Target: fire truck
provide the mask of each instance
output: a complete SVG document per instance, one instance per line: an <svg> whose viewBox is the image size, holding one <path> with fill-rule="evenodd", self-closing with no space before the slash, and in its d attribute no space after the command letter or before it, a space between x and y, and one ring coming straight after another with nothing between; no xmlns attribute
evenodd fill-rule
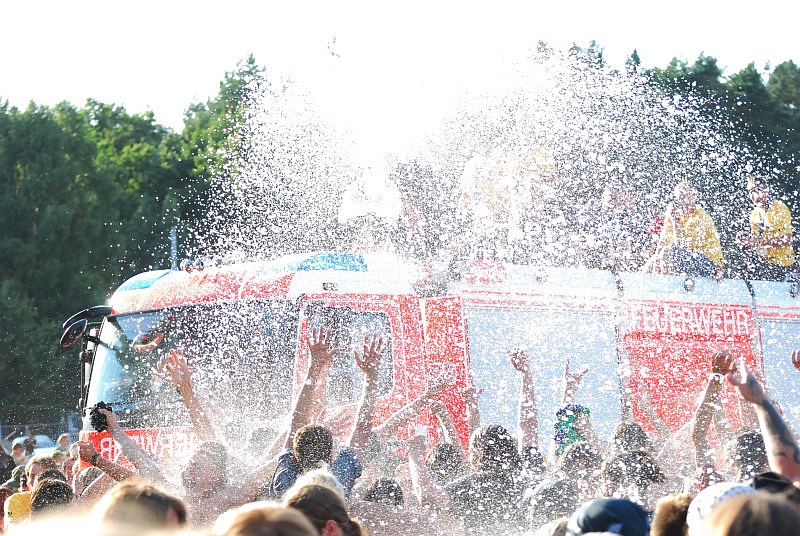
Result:
<svg viewBox="0 0 800 536"><path fill-rule="evenodd" d="M279 421L287 412L308 368L307 341L311 330L324 325L332 329L338 351L329 374L326 403L331 411L352 406L360 395L361 375L352 355L367 334L380 334L390 342L381 364L375 425L425 391L427 385L445 370L455 370L455 382L442 396L464 444L467 439L466 409L460 391L470 383L482 391L479 404L482 421L515 430L520 379L506 355L510 348L526 348L535 371L541 445L546 449L560 404L565 361L574 369L589 368L575 399L589 408L598 436L608 439L615 425L627 416L653 429L640 404L645 387L657 415L674 431L689 421L709 375L709 357L716 349L729 348L763 376L773 396L795 428L800 422L800 401L789 353L800 346L800 285L797 281L770 282L621 273L590 269L525 266L482 260L441 263L422 270L387 253L317 252L252 263L189 265L193 269L148 271L126 280L106 304L81 311L64 323L63 347L80 341L82 437L94 442L103 455L116 460L119 451L106 432L94 432L89 423L89 408L101 401L111 405L130 436L162 459L186 457L195 440L179 395L156 369L158 358L170 348L182 348L192 362L197 389L209 404L219 405L229 420L218 425L233 432ZM725 410L734 429L740 424L735 394L728 385L723 396ZM429 438L437 437L436 420L425 413L400 436L421 424L428 426ZM623 403L625 391L632 402L630 409Z"/></svg>

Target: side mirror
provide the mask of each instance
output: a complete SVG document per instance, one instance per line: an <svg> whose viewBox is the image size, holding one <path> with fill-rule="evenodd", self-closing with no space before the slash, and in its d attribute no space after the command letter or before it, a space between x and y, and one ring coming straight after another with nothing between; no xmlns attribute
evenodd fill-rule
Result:
<svg viewBox="0 0 800 536"><path fill-rule="evenodd" d="M78 341L86 331L88 323L87 319L84 318L73 323L66 329L62 335L60 342L60 348L68 348Z"/></svg>

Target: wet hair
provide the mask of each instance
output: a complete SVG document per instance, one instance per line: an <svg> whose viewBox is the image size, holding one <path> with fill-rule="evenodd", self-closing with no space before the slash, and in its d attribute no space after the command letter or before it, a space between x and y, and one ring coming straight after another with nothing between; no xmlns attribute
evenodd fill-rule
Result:
<svg viewBox="0 0 800 536"><path fill-rule="evenodd" d="M404 497L403 492L398 482L392 478L378 478L372 480L366 488L363 494L363 500L369 502L384 504L392 506L402 506L404 503Z"/></svg>
<svg viewBox="0 0 800 536"><path fill-rule="evenodd" d="M649 439L640 425L636 423L629 423L621 422L615 428L613 434L613 447L618 452L628 452L636 450L645 450L651 448L651 444Z"/></svg>
<svg viewBox="0 0 800 536"><path fill-rule="evenodd" d="M37 464L40 465L43 471L50 469L57 469L57 465L55 461L52 456L35 456L26 462L25 467L25 471L26 479L30 484L30 471L33 466Z"/></svg>
<svg viewBox="0 0 800 536"><path fill-rule="evenodd" d="M734 463L739 470L743 479L750 479L760 472L767 464L767 455L763 436L760 432L752 430L743 430L738 433L734 440L731 441L731 451Z"/></svg>
<svg viewBox="0 0 800 536"><path fill-rule="evenodd" d="M319 533L306 516L294 508L284 506L266 501L261 501L247 504L223 513L218 519L210 532L210 536L317 536Z"/></svg>
<svg viewBox="0 0 800 536"><path fill-rule="evenodd" d="M571 515L580 505L579 499L572 484L566 478L556 480L547 480L539 484L531 491L526 493L526 502L529 502L528 518L529 528L534 531L539 527L560 518L565 518Z"/></svg>
<svg viewBox="0 0 800 536"><path fill-rule="evenodd" d="M205 454L211 459L215 469L220 473L219 481L216 487L218 487L226 483L228 479L228 473L227 469L228 455L227 450L222 443L214 441L208 441L201 443L195 451L195 455L200 454Z"/></svg>
<svg viewBox="0 0 800 536"><path fill-rule="evenodd" d="M517 450L516 442L506 429L499 425L490 425L479 428L473 433L470 444L471 452L473 456L478 470L492 472L506 472L519 470L520 460Z"/></svg>
<svg viewBox="0 0 800 536"><path fill-rule="evenodd" d="M795 535L800 525L800 508L780 496L764 493L750 493L737 495L718 504L704 519L701 528L701 533L710 536L748 536L756 534L775 536L788 536Z"/></svg>
<svg viewBox="0 0 800 536"><path fill-rule="evenodd" d="M670 494L659 499L656 505L651 523L650 532L651 536L685 536L688 532L688 527L686 523L687 512L694 495L690 494Z"/></svg>
<svg viewBox="0 0 800 536"><path fill-rule="evenodd" d="M301 472L306 472L313 469L319 468L321 463L329 461L332 455L333 439L330 430L322 426L313 424L304 426L297 431L293 439L293 454L297 462L300 466Z"/></svg>
<svg viewBox="0 0 800 536"><path fill-rule="evenodd" d="M644 488L653 483L665 482L665 476L653 458L644 450L631 451L614 456L603 463L602 470L603 477L609 481L622 484L632 481L638 488Z"/></svg>
<svg viewBox="0 0 800 536"><path fill-rule="evenodd" d="M358 521L350 517L344 499L328 487L317 485L309 485L299 488L293 496L284 498L284 505L295 508L305 515L321 535L327 522L332 520L338 525L344 536L366 536L366 531Z"/></svg>
<svg viewBox="0 0 800 536"><path fill-rule="evenodd" d="M567 529L569 518L563 517L545 524L540 527L535 531L534 536L567 536Z"/></svg>
<svg viewBox="0 0 800 536"><path fill-rule="evenodd" d="M67 478L64 473L56 469L48 469L41 472L37 477L37 481L47 479L52 479L59 480L63 482L67 482Z"/></svg>
<svg viewBox="0 0 800 536"><path fill-rule="evenodd" d="M327 467L322 467L307 472L299 476L293 485L285 493L292 494L298 489L306 485L322 485L328 487L339 494L342 498L346 498L347 495L343 487L335 475L333 475Z"/></svg>
<svg viewBox="0 0 800 536"><path fill-rule="evenodd" d="M69 505L73 499L73 491L70 485L64 481L53 478L45 478L43 479L38 479L31 493L31 516L35 517L43 513L58 510Z"/></svg>
<svg viewBox="0 0 800 536"><path fill-rule="evenodd" d="M589 467L598 468L602 465L602 457L597 449L590 444L584 441L580 441L569 445L558 459L557 468L561 471L573 476L578 470Z"/></svg>
<svg viewBox="0 0 800 536"><path fill-rule="evenodd" d="M103 521L121 525L127 527L134 526L138 529L149 529L154 530L171 528L169 521L169 511L174 512L179 527L184 527L187 522L187 508L185 503L178 497L169 493L157 486L146 481L134 480L126 480L113 488L106 494L97 505L95 510Z"/></svg>
<svg viewBox="0 0 800 536"><path fill-rule="evenodd" d="M466 471L466 462L462 450L448 443L438 443L428 451L426 459L426 464L435 480L440 485L444 485L451 482L464 475Z"/></svg>

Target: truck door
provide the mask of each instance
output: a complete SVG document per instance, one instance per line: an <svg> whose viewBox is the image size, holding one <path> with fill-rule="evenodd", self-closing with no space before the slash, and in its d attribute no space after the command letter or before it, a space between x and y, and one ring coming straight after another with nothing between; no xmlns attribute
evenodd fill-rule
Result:
<svg viewBox="0 0 800 536"><path fill-rule="evenodd" d="M765 379L769 394L776 402L795 431L800 430L800 394L797 386L800 381L800 372L792 365L790 357L792 351L800 348L800 297L798 297L798 283L752 281L752 285L756 304L756 320L760 335L755 339L757 352L762 358Z"/></svg>
<svg viewBox="0 0 800 536"><path fill-rule="evenodd" d="M565 364L568 358L573 371L588 367L589 371L576 395L576 401L590 408L592 424L603 439L608 439L620 418L621 398L618 370L616 323L617 290L611 273L595 270L567 269L545 269L522 266L509 266L506 280L494 284L462 288L469 344L469 362L476 386L484 389L479 405L482 423L498 423L512 431L517 427L517 406L521 384L520 375L510 364L507 351L516 347L527 349L536 373L536 393L539 423L539 440L543 449L547 449L553 440L556 412L561 405Z"/></svg>
<svg viewBox="0 0 800 536"><path fill-rule="evenodd" d="M627 356L627 366L632 394L634 419L648 429L652 429L641 408L642 386L647 386L654 411L672 431L676 431L691 420L710 373L710 356L718 349L728 348L744 359L751 368L757 365L753 349L755 330L751 296L743 280L725 280L719 283L710 279L679 276L656 276L630 273L621 275L623 291L621 339ZM723 401L730 424L736 430L740 425L737 396L728 384L723 393Z"/></svg>

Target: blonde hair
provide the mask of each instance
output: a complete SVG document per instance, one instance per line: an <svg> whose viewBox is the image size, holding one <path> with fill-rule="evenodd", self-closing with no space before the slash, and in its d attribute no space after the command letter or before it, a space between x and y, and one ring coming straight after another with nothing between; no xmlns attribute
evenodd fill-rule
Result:
<svg viewBox="0 0 800 536"><path fill-rule="evenodd" d="M288 489L284 495L284 504L292 496L296 494L299 489L307 485L319 485L328 487L334 491L346 501L346 494L341 484L335 476L328 470L327 466L310 471L299 476L293 485Z"/></svg>
<svg viewBox="0 0 800 536"><path fill-rule="evenodd" d="M219 517L210 532L210 536L318 536L318 531L302 513L295 509L267 501L261 501L247 504L238 508L227 511Z"/></svg>
<svg viewBox="0 0 800 536"><path fill-rule="evenodd" d="M771 536L792 536L796 534L800 523L800 508L779 495L764 493L758 493L740 494L724 501L713 508L709 514L705 517L698 533L710 536L749 536L755 534L767 534ZM693 529L690 534L694 533Z"/></svg>
<svg viewBox="0 0 800 536"><path fill-rule="evenodd" d="M187 524L187 508L183 500L148 482L141 480L133 479L124 481L113 488L99 501L95 508L95 513L102 521L123 526L134 526L140 529L163 529L172 528L170 512L174 512L174 520L180 528Z"/></svg>

